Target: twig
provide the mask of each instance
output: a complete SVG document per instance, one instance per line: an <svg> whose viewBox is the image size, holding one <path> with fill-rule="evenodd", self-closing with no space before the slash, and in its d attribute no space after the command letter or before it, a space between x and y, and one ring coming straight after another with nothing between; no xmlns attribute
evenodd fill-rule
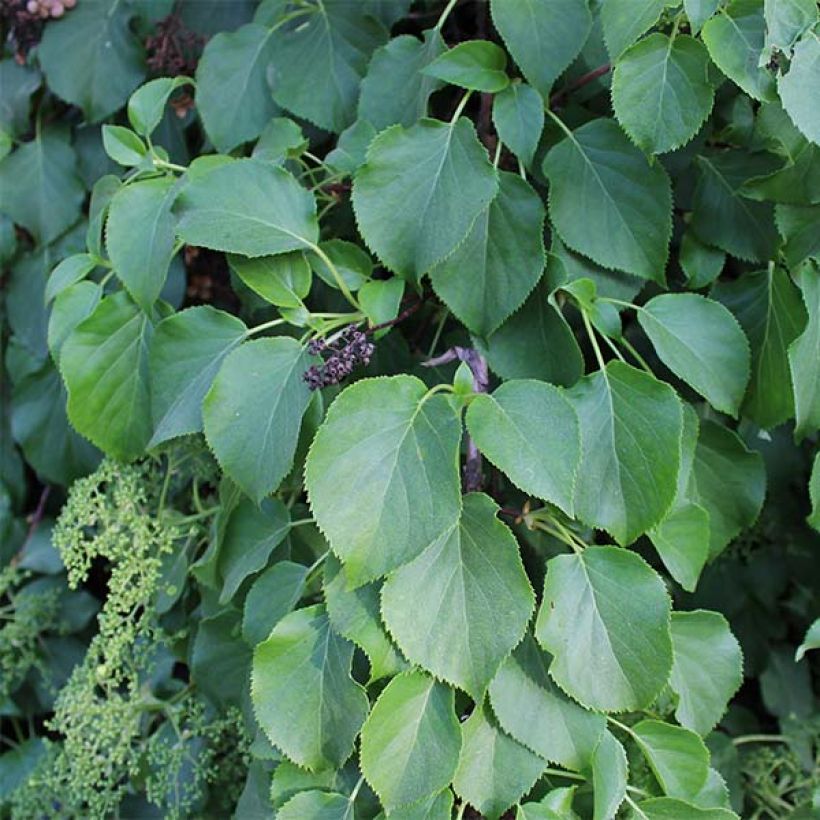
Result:
<svg viewBox="0 0 820 820"><path fill-rule="evenodd" d="M393 319L370 327L364 331L369 335L379 330L393 326L403 321L416 312L420 308L423 303L424 299L419 299Z"/></svg>
<svg viewBox="0 0 820 820"><path fill-rule="evenodd" d="M34 511L29 518L29 528L22 549L25 549L29 542L36 532L44 515L46 505L51 489L50 485L45 485L42 491L37 505Z"/></svg>
<svg viewBox="0 0 820 820"><path fill-rule="evenodd" d="M551 96L550 101L550 108L554 108L558 107L564 98L571 93L581 88L610 71L611 65L607 63L582 75Z"/></svg>

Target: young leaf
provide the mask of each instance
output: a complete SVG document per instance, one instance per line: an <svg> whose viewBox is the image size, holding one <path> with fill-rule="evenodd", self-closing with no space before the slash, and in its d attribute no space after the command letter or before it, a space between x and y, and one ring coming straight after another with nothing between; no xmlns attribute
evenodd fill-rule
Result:
<svg viewBox="0 0 820 820"><path fill-rule="evenodd" d="M521 639L534 606L534 596L519 556L517 542L507 527L496 518L497 507L486 495L475 493L466 496L459 526L442 535L417 558L388 577L382 591L382 612L387 628L406 657L441 678L469 693L478 702L503 659Z"/></svg>
<svg viewBox="0 0 820 820"><path fill-rule="evenodd" d="M58 294L86 277L96 266L95 260L87 253L71 255L58 264L51 273L46 283L44 298L47 304L55 298Z"/></svg>
<svg viewBox="0 0 820 820"><path fill-rule="evenodd" d="M312 444L305 468L305 478L314 517L344 565L348 580L359 586L413 559L456 527L461 508L458 450L461 434L460 418L450 401L441 395L428 396L425 384L408 374L385 379L366 379L347 388L333 403Z"/></svg>
<svg viewBox="0 0 820 820"><path fill-rule="evenodd" d="M797 649L795 655L795 661L799 663L808 651L814 650L820 648L820 618L817 618L812 624L807 631L803 640Z"/></svg>
<svg viewBox="0 0 820 820"><path fill-rule="evenodd" d="M104 125L102 129L102 138L105 151L109 157L119 164L126 167L139 165L147 153L147 147L135 132L122 126Z"/></svg>
<svg viewBox="0 0 820 820"><path fill-rule="evenodd" d="M247 328L238 318L204 304L172 315L160 322L152 339L150 350L151 395L154 430L149 446L153 447L172 438L202 430L202 403L225 357L247 337Z"/></svg>
<svg viewBox="0 0 820 820"><path fill-rule="evenodd" d="M672 38L657 32L641 40L626 51L615 64L612 85L612 97L615 114L626 132L641 149L653 153L663 153L674 150L687 143L695 136L712 109L714 90L707 76L710 55L699 41L685 35Z"/></svg>
<svg viewBox="0 0 820 820"><path fill-rule="evenodd" d="M235 31L221 32L209 40L199 61L196 76L197 83L196 102L207 134L220 153L227 153L242 143L258 137L264 127L277 111L267 79L267 70L273 54L271 42L271 29L250 22Z"/></svg>
<svg viewBox="0 0 820 820"><path fill-rule="evenodd" d="M579 416L583 452L575 485L574 506L577 517L589 524L607 530L622 544L629 544L663 518L675 496L683 421L680 401L669 386L622 362L612 361L603 369L586 377L566 393Z"/></svg>
<svg viewBox="0 0 820 820"><path fill-rule="evenodd" d="M143 137L149 137L159 125L163 117L166 105L172 93L178 88L192 82L188 77L182 76L162 77L149 81L136 90L129 99L127 107L127 115L132 128ZM197 102L201 106L202 101L200 97Z"/></svg>
<svg viewBox="0 0 820 820"><path fill-rule="evenodd" d="M130 461L142 454L151 434L148 353L153 327L148 317L122 291L102 300L92 314L77 326L64 343L60 357L60 369L68 391L67 411L70 421L78 431L108 454L120 460Z"/></svg>
<svg viewBox="0 0 820 820"><path fill-rule="evenodd" d="M515 816L516 820L573 820L576 816L572 808L572 802L577 786L551 789L540 802L528 802L519 805Z"/></svg>
<svg viewBox="0 0 820 820"><path fill-rule="evenodd" d="M464 117L453 123L425 119L407 129L397 125L382 132L370 144L365 165L356 173L353 195L353 205L360 230L369 247L382 259L386 266L407 280L415 283L438 262L451 253L468 234L475 220L498 192L497 176L470 122Z"/></svg>
<svg viewBox="0 0 820 820"><path fill-rule="evenodd" d="M422 73L439 79L445 82L468 89L488 93L497 93L507 87L510 81L506 73L507 57L505 52L492 41L473 40L459 43L438 57L422 69Z"/></svg>
<svg viewBox="0 0 820 820"><path fill-rule="evenodd" d="M587 547L580 555L562 555L548 561L543 601L536 620L535 635L539 642L554 658L549 670L551 676L562 689L587 708L608 711L638 710L651 703L667 682L673 662L670 634L670 601L661 578L636 554L619 547Z"/></svg>
<svg viewBox="0 0 820 820"><path fill-rule="evenodd" d="M280 820L354 820L354 801L342 794L316 790L302 791L295 795L279 808L276 812L276 817Z"/></svg>
<svg viewBox="0 0 820 820"><path fill-rule="evenodd" d="M794 390L794 398L796 419L795 436L798 440L820 428L820 343L820 272L815 266L807 265L800 272L799 282L804 303L808 311L809 318L803 333L792 342L788 349L788 356Z"/></svg>
<svg viewBox="0 0 820 820"><path fill-rule="evenodd" d="M705 784L709 765L709 752L698 735L686 729L656 720L646 719L632 726L632 735L667 796L682 798L693 798ZM705 656L701 656L701 664Z"/></svg>
<svg viewBox="0 0 820 820"><path fill-rule="evenodd" d="M511 149L527 168L531 167L539 140L544 127L545 118L543 100L536 90L524 83L515 82L495 96L493 100L492 119L500 140Z"/></svg>
<svg viewBox="0 0 820 820"><path fill-rule="evenodd" d="M368 703L366 692L349 676L354 646L332 631L323 606L311 606L288 614L276 625L267 640L257 646L253 657L251 695L257 720L272 743L297 764L313 771L342 765L353 750L353 743L367 715Z"/></svg>
<svg viewBox="0 0 820 820"><path fill-rule="evenodd" d="M313 360L298 342L286 337L253 340L234 350L224 360L203 402L203 416L205 435L222 468L256 502L275 489L291 469L303 416L310 399L310 392L302 376Z"/></svg>
<svg viewBox="0 0 820 820"><path fill-rule="evenodd" d="M302 306L302 301L309 293L312 280L310 265L302 252L295 251L274 256L264 256L251 259L237 255L230 255L227 260L232 269L247 286L264 299L274 305L287 308L298 308Z"/></svg>
<svg viewBox="0 0 820 820"><path fill-rule="evenodd" d="M319 240L314 197L282 168L252 159L240 159L217 164L200 170L191 176L179 195L176 207L180 217L176 233L188 244L255 257L302 250Z"/></svg>
<svg viewBox="0 0 820 820"><path fill-rule="evenodd" d="M715 409L734 416L738 414L749 377L750 354L748 341L733 315L721 304L695 294L665 294L653 298L638 310L638 321L651 340L659 357L670 370L706 398Z"/></svg>
<svg viewBox="0 0 820 820"><path fill-rule="evenodd" d="M265 640L270 634L274 626L297 605L304 592L308 570L306 566L285 560L279 561L259 575L254 581L246 596L243 614L242 631L244 640L251 646L255 646Z"/></svg>
<svg viewBox="0 0 820 820"><path fill-rule="evenodd" d="M605 0L601 12L601 23L605 42L610 55L614 61L645 32L656 23L662 12L665 4L662 0Z"/></svg>
<svg viewBox="0 0 820 820"><path fill-rule="evenodd" d="M671 625L674 660L669 686L679 697L675 715L680 724L704 736L714 727L725 712L729 700L740 687L743 677L742 671L743 661L741 650L724 617L717 612L699 611L673 613ZM708 657L708 664L703 663Z"/></svg>
<svg viewBox="0 0 820 820"><path fill-rule="evenodd" d="M581 442L578 418L572 405L557 387L538 381L515 380L504 383L490 395L477 395L469 406L466 420L469 431L480 451L524 492L553 503L571 515L576 474L581 456Z"/></svg>
<svg viewBox="0 0 820 820"><path fill-rule="evenodd" d="M722 250L703 244L690 229L684 233L680 246L679 259L681 267L687 278L688 288L695 289L706 287L716 280L722 271L726 261L726 255Z"/></svg>
<svg viewBox="0 0 820 820"><path fill-rule="evenodd" d="M642 815L641 820L678 820L685 818L689 820L737 820L738 815L726 808L701 808L690 802L668 797L660 797L641 801L637 806Z"/></svg>
<svg viewBox="0 0 820 820"><path fill-rule="evenodd" d="M525 636L524 640L502 664L490 684L489 695L493 711L503 729L515 739L545 759L579 772L591 763L595 750L606 728L605 717L581 708L567 697L549 678L547 670L551 658L542 651L531 637Z"/></svg>
<svg viewBox="0 0 820 820"><path fill-rule="evenodd" d="M543 237L545 213L541 199L528 183L515 174L500 172L498 194L481 212L463 242L449 256L430 271L430 279L436 293L470 331L482 337L488 336L523 303L540 278L545 264Z"/></svg>
<svg viewBox="0 0 820 820"><path fill-rule="evenodd" d="M604 731L594 753L591 767L594 792L594 820L608 820L616 815L618 809L625 798L627 787L628 767L626 753L620 742L608 731Z"/></svg>
<svg viewBox="0 0 820 820"><path fill-rule="evenodd" d="M395 676L379 696L362 730L360 764L365 777L388 809L418 801L447 787L457 768L462 741L459 724L455 714L453 690L419 671L411 671Z"/></svg>
<svg viewBox="0 0 820 820"><path fill-rule="evenodd" d="M649 165L643 154L632 145L613 120L597 119L577 129L550 150L544 161L543 169L550 182L549 213L556 229L564 243L602 265L663 283L671 228L671 193L669 179L660 164ZM581 200L586 204L582 215L579 210Z"/></svg>
<svg viewBox="0 0 820 820"><path fill-rule="evenodd" d="M546 762L528 749L503 733L485 706L479 704L462 726L462 745L458 768L453 779L453 789L462 799L489 820L496 820L525 794L529 791L546 767Z"/></svg>
<svg viewBox="0 0 820 820"><path fill-rule="evenodd" d="M490 6L493 22L505 43L511 55L527 79L545 99L548 95L554 82L578 54L586 41L592 25L592 18L586 0L491 0Z"/></svg>

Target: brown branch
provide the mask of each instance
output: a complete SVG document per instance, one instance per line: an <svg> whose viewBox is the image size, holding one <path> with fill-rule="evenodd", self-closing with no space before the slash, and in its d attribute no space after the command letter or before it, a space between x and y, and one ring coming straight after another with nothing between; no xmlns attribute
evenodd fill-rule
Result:
<svg viewBox="0 0 820 820"><path fill-rule="evenodd" d="M607 63L582 75L551 96L550 101L550 109L558 107L564 98L571 93L578 90L598 78L608 73L611 69L611 65Z"/></svg>
<svg viewBox="0 0 820 820"><path fill-rule="evenodd" d="M36 507L33 513L28 517L29 527L27 534L20 552L24 550L36 532L44 515L46 504L50 494L51 488L49 485L45 485L42 491Z"/></svg>
<svg viewBox="0 0 820 820"><path fill-rule="evenodd" d="M421 298L393 319L373 326L365 330L365 333L370 334L374 333L379 330L391 327L403 321L416 312L424 302Z"/></svg>

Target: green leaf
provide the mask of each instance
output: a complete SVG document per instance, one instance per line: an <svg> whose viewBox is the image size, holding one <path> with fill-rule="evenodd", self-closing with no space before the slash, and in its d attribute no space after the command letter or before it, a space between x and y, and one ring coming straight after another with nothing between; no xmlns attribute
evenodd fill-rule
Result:
<svg viewBox="0 0 820 820"><path fill-rule="evenodd" d="M293 159L300 156L308 148L309 144L300 126L292 120L286 117L274 117L267 123L253 149L252 157L259 160L272 162L282 165L288 159Z"/></svg>
<svg viewBox="0 0 820 820"><path fill-rule="evenodd" d="M405 282L397 277L384 280L371 280L364 283L358 294L359 303L371 324L379 324L393 320L398 316L405 287Z"/></svg>
<svg viewBox="0 0 820 820"><path fill-rule="evenodd" d="M507 87L510 81L506 73L507 57L505 52L493 42L484 40L463 41L442 54L422 69L422 73L439 79L445 82L471 90L489 93L497 93Z"/></svg>
<svg viewBox="0 0 820 820"><path fill-rule="evenodd" d="M546 767L546 762L503 732L498 727L486 707L479 705L462 725L462 745L458 768L453 779L453 789L462 799L489 820L495 820L529 791Z"/></svg>
<svg viewBox="0 0 820 820"><path fill-rule="evenodd" d="M700 574L709 556L710 522L709 512L699 504L688 501L683 501L674 505L659 524L650 531L649 535L655 548L672 577L687 591L693 592L697 585Z"/></svg>
<svg viewBox="0 0 820 820"><path fill-rule="evenodd" d="M0 770L0 799L7 801L12 795L16 791L26 783L31 775L35 772L40 762L48 752L42 737L31 736L15 747L4 753L3 758L3 764Z"/></svg>
<svg viewBox="0 0 820 820"><path fill-rule="evenodd" d="M383 261L386 266L407 280L415 283L438 262L451 253L468 234L474 222L498 191L497 176L469 120L461 118L453 124L426 119L407 129L397 124L382 132L370 144L365 165L356 174L353 196L353 204L360 231L368 245Z"/></svg>
<svg viewBox="0 0 820 820"><path fill-rule="evenodd" d="M121 188L111 200L106 228L106 246L115 270L132 297L143 310L149 311L162 291L174 251L174 220L170 210L179 190L172 177L161 177L134 182Z"/></svg>
<svg viewBox="0 0 820 820"><path fill-rule="evenodd" d="M755 175L755 164L751 156L741 151L731 150L727 152L698 157L700 177L694 194L691 225L695 234L703 243L717 247L739 258L752 261L762 261L770 259L778 242L773 205L767 202L754 202L741 195L741 190L749 178Z"/></svg>
<svg viewBox="0 0 820 820"><path fill-rule="evenodd" d="M511 85L496 95L493 100L492 119L500 140L511 149L528 169L532 166L537 146L544 127L545 116L542 98L535 89L524 83L514 81Z"/></svg>
<svg viewBox="0 0 820 820"><path fill-rule="evenodd" d="M445 533L414 561L401 567L388 577L382 591L382 615L390 633L408 660L421 666L436 676L468 692L478 702L503 660L521 639L534 606L534 596L519 556L517 542L508 528L496 518L497 508L490 498L481 493L466 495L460 525Z"/></svg>
<svg viewBox="0 0 820 820"><path fill-rule="evenodd" d="M680 724L703 736L712 730L724 713L730 699L739 689L743 679L743 660L740 647L723 615L715 612L699 610L691 612L674 612L671 625L674 659L669 686L679 697L675 715Z"/></svg>
<svg viewBox="0 0 820 820"><path fill-rule="evenodd" d="M235 317L206 305L188 309L168 317L157 325L150 349L151 393L154 433L148 446L153 447L172 438L202 430L202 403L225 357L247 337L247 327Z"/></svg>
<svg viewBox="0 0 820 820"><path fill-rule="evenodd" d="M46 76L50 89L65 101L80 106L89 122L98 122L124 105L130 94L144 77L145 71L142 47L130 28L130 19L134 14L132 8L112 0L79 4L61 19L53 21L45 27L42 40L38 48L38 60Z"/></svg>
<svg viewBox="0 0 820 820"><path fill-rule="evenodd" d="M558 556L548 562L543 601L536 620L535 635L539 642L554 658L549 670L551 676L562 689L587 708L608 711L638 710L647 707L665 686L672 667L672 646L670 636L670 601L662 580L637 554L623 549L597 546L587 548L580 554Z"/></svg>
<svg viewBox="0 0 820 820"><path fill-rule="evenodd" d="M809 258L820 258L820 205L797 205L777 204L775 208L775 220L778 231L784 240L782 250L787 267L793 270L799 267L802 262Z"/></svg>
<svg viewBox="0 0 820 820"><path fill-rule="evenodd" d="M365 777L388 809L416 801L440 791L448 786L457 768L462 740L459 724L455 714L453 690L419 671L411 671L395 676L380 694L362 730L360 764Z"/></svg>
<svg viewBox="0 0 820 820"><path fill-rule="evenodd" d="M572 802L577 787L554 788L549 791L543 799L538 802L528 802L519 805L515 816L516 820L576 820L577 816L572 809Z"/></svg>
<svg viewBox="0 0 820 820"><path fill-rule="evenodd" d="M773 75L760 65L760 55L764 47L765 31L765 22L763 14L763 0L732 0L724 10L707 21L703 27L701 35L712 59L722 72L753 98L762 101L773 101L777 99Z"/></svg>
<svg viewBox="0 0 820 820"><path fill-rule="evenodd" d="M588 524L609 531L620 544L628 544L661 520L669 508L675 495L682 430L681 404L673 389L649 375L619 361L612 361L605 368L584 378L567 393L579 416L583 451L575 485L574 504L576 516Z"/></svg>
<svg viewBox="0 0 820 820"><path fill-rule="evenodd" d="M700 808L689 802L669 797L661 797L641 801L637 806L642 815L633 814L633 817L648 820L689 820L737 820L737 815L729 809L721 808Z"/></svg>
<svg viewBox="0 0 820 820"><path fill-rule="evenodd" d="M656 720L645 719L634 725L631 729L632 735L664 791L669 797L690 798L694 797L706 782L709 764L709 752L700 737L687 729ZM705 656L701 656L701 664Z"/></svg>
<svg viewBox="0 0 820 820"><path fill-rule="evenodd" d="M345 283L351 291L356 291L369 279L373 271L373 263L369 255L359 246L351 242L340 239L334 239L320 243L319 247L331 261ZM313 252L309 257L309 263L314 272L329 286L338 289L338 285L332 271L323 258Z"/></svg>
<svg viewBox="0 0 820 820"><path fill-rule="evenodd" d="M247 644L255 646L267 638L275 625L296 606L304 593L309 567L289 561L279 561L259 575L254 581L246 596L243 614L242 633Z"/></svg>
<svg viewBox="0 0 820 820"><path fill-rule="evenodd" d="M817 3L812 0L764 0L764 16L766 23L766 43L768 49L774 48L788 52L799 38L817 21L818 15Z"/></svg>
<svg viewBox="0 0 820 820"><path fill-rule="evenodd" d="M58 294L86 277L96 266L95 260L88 254L74 254L61 261L50 274L46 283L44 299L47 304L53 300Z"/></svg>
<svg viewBox="0 0 820 820"><path fill-rule="evenodd" d="M130 461L142 454L151 434L150 396L149 392L148 349L154 330L149 318L122 292L103 299L91 315L79 324L63 344L60 360L60 369L68 391L68 416L75 429L109 455L120 460Z"/></svg>
<svg viewBox="0 0 820 820"><path fill-rule="evenodd" d="M469 330L481 336L488 336L523 303L540 278L545 264L543 237L545 213L541 199L528 183L515 174L502 171L499 175L499 190L494 199L482 210L464 241L449 256L430 271L430 279L436 293Z"/></svg>
<svg viewBox="0 0 820 820"><path fill-rule="evenodd" d="M713 289L713 297L728 307L739 321L750 342L752 355L751 378L741 412L760 426L769 429L793 417L795 410L794 397L788 358L789 347L806 327L807 315L799 292L786 271L772 266L771 270L748 273L736 281L720 283Z"/></svg>
<svg viewBox="0 0 820 820"><path fill-rule="evenodd" d="M47 243L55 239L78 219L84 194L83 187L76 173L76 157L63 131L45 127L34 138L0 161L0 212L8 214L14 222L26 228L37 242ZM25 186L19 183L25 179Z"/></svg>
<svg viewBox="0 0 820 820"><path fill-rule="evenodd" d="M572 516L573 497L576 475L581 456L581 441L577 414L561 390L549 384L530 380L507 381L490 395L477 395L470 404L466 419L469 432L480 451L518 487L524 492L555 504Z"/></svg>
<svg viewBox="0 0 820 820"><path fill-rule="evenodd" d="M403 806L392 808L389 813L390 820L452 820L454 797L452 790L446 789L435 794L418 801Z"/></svg>
<svg viewBox="0 0 820 820"><path fill-rule="evenodd" d="M106 125L102 126L102 138L105 151L109 157L119 164L126 167L139 165L147 153L148 149L139 136L129 129L121 126Z"/></svg>
<svg viewBox="0 0 820 820"><path fill-rule="evenodd" d="M164 115L166 105L172 93L179 87L192 83L191 79L182 75L174 77L162 77L149 81L136 90L128 100L127 113L129 121L133 129L143 137L149 137L159 125ZM197 101L201 111L202 98L200 94Z"/></svg>
<svg viewBox="0 0 820 820"><path fill-rule="evenodd" d="M209 40L199 61L196 74L196 104L208 136L220 153L228 153L237 146L259 136L265 126L277 111L267 79L267 70L273 55L271 29L249 22L234 32L221 32Z"/></svg>
<svg viewBox="0 0 820 820"><path fill-rule="evenodd" d="M816 106L812 102L810 89L816 89L820 80L820 41L817 36L809 33L795 46L788 73L781 75L778 81L778 89L783 106L795 124L806 137L816 144L820 144L820 116Z"/></svg>
<svg viewBox="0 0 820 820"><path fill-rule="evenodd" d="M315 519L344 565L348 580L358 586L410 561L453 530L459 518L461 503L458 452L461 433L461 421L451 401L440 395L428 396L426 386L414 377L403 375L388 378L362 380L344 390L333 403L314 440L305 466L305 478Z"/></svg>
<svg viewBox="0 0 820 820"><path fill-rule="evenodd" d="M290 529L291 524L289 511L279 499L266 499L258 506L248 499L243 499L231 512L227 520L218 555L217 569L223 584L219 600L220 605L226 605L234 596L244 580L266 566L273 551L284 540Z"/></svg>
<svg viewBox="0 0 820 820"><path fill-rule="evenodd" d="M236 706L245 701L248 684L248 675L251 658L250 649L240 640L238 614L235 610L227 609L213 616L203 619L198 627L191 651L191 678L194 686L219 707Z"/></svg>
<svg viewBox="0 0 820 820"><path fill-rule="evenodd" d="M794 340L788 348L788 356L794 390L796 422L794 434L798 440L816 431L820 426L820 344L820 272L815 266L807 265L800 271L799 280L803 301L808 311L809 318L803 333Z"/></svg>
<svg viewBox="0 0 820 820"><path fill-rule="evenodd" d="M686 15L692 29L693 34L697 34L707 20L717 11L719 4L719 0L684 0L684 7Z"/></svg>
<svg viewBox="0 0 820 820"><path fill-rule="evenodd" d="M795 661L800 662L808 651L814 650L820 648L820 618L817 618L812 624L807 631L803 641L797 649L795 655Z"/></svg>
<svg viewBox="0 0 820 820"><path fill-rule="evenodd" d="M613 120L597 119L577 129L550 150L544 161L543 169L550 182L549 212L556 229L565 244L603 266L620 270L663 283L671 229L671 195L669 179L660 164L649 165L643 154L632 145ZM587 203L581 219L578 202Z"/></svg>
<svg viewBox="0 0 820 820"><path fill-rule="evenodd" d="M325 563L323 588L326 608L333 628L342 636L352 641L364 651L370 663L370 680L374 681L400 672L406 665L391 642L382 623L380 613L380 583L375 582L351 589L347 586L345 576L337 559L330 554Z"/></svg>
<svg viewBox="0 0 820 820"><path fill-rule="evenodd" d="M724 268L726 257L724 251L703 244L690 229L684 233L680 247L679 262L687 278L688 288L697 289L708 286L718 278Z"/></svg>
<svg viewBox="0 0 820 820"><path fill-rule="evenodd" d="M42 77L39 71L29 65L21 65L13 58L0 60L0 86L4 92L0 101L0 131L5 131L8 135L17 136L22 135L29 126L30 101L33 93L38 89L42 82Z"/></svg>
<svg viewBox="0 0 820 820"><path fill-rule="evenodd" d="M594 753L591 767L594 792L594 820L608 820L614 817L626 794L628 771L626 752L620 742L608 731L604 731Z"/></svg>
<svg viewBox="0 0 820 820"><path fill-rule="evenodd" d="M499 0L491 0L491 10L493 22L512 56L526 78L544 98L548 96L554 82L580 52L592 27L592 18L586 0Z"/></svg>
<svg viewBox="0 0 820 820"><path fill-rule="evenodd" d="M564 695L552 681L546 672L551 658L541 651L531 637L525 636L524 640L502 664L490 684L489 693L493 711L503 729L515 739L545 759L579 772L588 765L607 725L603 716L584 710Z"/></svg>
<svg viewBox="0 0 820 820"><path fill-rule="evenodd" d="M721 304L697 294L660 294L638 310L638 321L652 342L659 357L670 370L708 400L715 409L737 417L749 378L750 354L748 341L733 315Z"/></svg>
<svg viewBox="0 0 820 820"><path fill-rule="evenodd" d="M247 286L265 300L279 307L298 308L304 305L302 301L309 293L312 280L310 265L302 252L295 251L274 256L266 256L250 259L237 255L230 255L227 260L232 269Z"/></svg>
<svg viewBox="0 0 820 820"><path fill-rule="evenodd" d="M372 52L388 39L386 29L369 14L366 7L352 6L348 0L313 0L305 6L305 13L279 28L272 36L272 59L269 74L274 100L281 106L329 131L340 132L354 121L361 79L365 72Z"/></svg>
<svg viewBox="0 0 820 820"><path fill-rule="evenodd" d="M319 240L314 197L283 168L252 159L240 159L207 167L190 176L177 201L180 218L176 233L188 244L255 257L283 253L312 246Z"/></svg>
<svg viewBox="0 0 820 820"><path fill-rule="evenodd" d="M202 404L205 435L223 470L256 502L277 488L292 466L302 420L311 395L302 375L313 361L297 341L286 337L253 340L239 347L226 356Z"/></svg>
<svg viewBox="0 0 820 820"><path fill-rule="evenodd" d="M69 287L59 293L54 302L49 320L48 331L48 344L51 355L55 363L59 364L60 352L63 344L77 325L93 313L103 296L103 289L96 283L83 281Z"/></svg>
<svg viewBox="0 0 820 820"><path fill-rule="evenodd" d="M814 459L809 485L809 494L811 505L811 511L806 520L814 529L820 531L820 452Z"/></svg>
<svg viewBox="0 0 820 820"><path fill-rule="evenodd" d="M349 676L354 646L332 631L323 606L311 606L288 614L276 625L268 638L255 648L252 668L251 695L257 720L271 742L294 762L313 771L342 765L352 752L354 740L367 716L368 702L365 691Z"/></svg>
<svg viewBox="0 0 820 820"><path fill-rule="evenodd" d="M429 96L441 86L441 81L421 71L446 50L446 45L437 29L426 30L422 41L411 35L403 35L394 38L374 52L366 75L362 81L358 109L359 118L367 121L378 131L395 124L410 127L427 114Z"/></svg>
<svg viewBox="0 0 820 820"><path fill-rule="evenodd" d="M694 477L697 490L697 502L709 512L710 538L710 557L716 557L737 534L754 523L762 507L766 491L766 475L763 461L759 453L748 450L736 433L712 421L704 421L701 425L694 463Z"/></svg>
<svg viewBox="0 0 820 820"><path fill-rule="evenodd" d="M641 40L626 51L616 62L612 84L612 97L615 114L625 131L638 146L647 152L662 153L674 150L687 143L696 135L712 109L714 92L707 75L709 56L704 46L694 38L685 35L672 38L657 32Z"/></svg>
<svg viewBox="0 0 820 820"><path fill-rule="evenodd" d="M315 790L297 793L276 811L276 817L280 820L354 820L354 804L351 799L341 794Z"/></svg>
<svg viewBox="0 0 820 820"><path fill-rule="evenodd" d="M664 8L664 0L605 0L601 12L601 23L605 42L610 56L615 60L643 34L657 22Z"/></svg>

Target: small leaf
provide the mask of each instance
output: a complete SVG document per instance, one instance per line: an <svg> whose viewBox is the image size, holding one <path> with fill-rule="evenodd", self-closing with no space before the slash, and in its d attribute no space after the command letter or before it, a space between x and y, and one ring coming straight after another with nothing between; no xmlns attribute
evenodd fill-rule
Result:
<svg viewBox="0 0 820 820"><path fill-rule="evenodd" d="M686 729L656 720L643 720L633 726L631 731L641 751L666 794L672 797L691 798L695 796L706 782L709 763L709 752L698 735ZM701 656L701 662L705 656Z"/></svg>
<svg viewBox="0 0 820 820"><path fill-rule="evenodd" d="M296 606L304 593L308 567L288 561L279 561L258 576L248 591L245 601L242 628L243 637L250 646L255 646L266 639L275 625Z"/></svg>
<svg viewBox="0 0 820 820"><path fill-rule="evenodd" d="M304 305L302 301L309 293L312 280L311 268L303 253L295 251L274 256L264 256L251 259L237 255L230 255L228 259L229 265L245 285L267 301L279 307L298 308Z"/></svg>
<svg viewBox="0 0 820 820"><path fill-rule="evenodd" d="M688 820L737 820L737 815L729 809L721 808L700 808L689 802L668 797L646 799L636 805L642 814L634 816L647 820Z"/></svg>
<svg viewBox="0 0 820 820"><path fill-rule="evenodd" d="M462 799L489 820L495 820L529 791L546 767L545 761L507 735L499 728L486 707L478 705L461 727L462 745L458 768L453 779L453 789Z"/></svg>
<svg viewBox="0 0 820 820"><path fill-rule="evenodd" d="M521 160L525 167L531 167L539 140L544 127L545 116L542 97L531 86L520 82L513 82L510 86L495 96L493 100L492 119L500 140Z"/></svg>
<svg viewBox="0 0 820 820"><path fill-rule="evenodd" d="M58 264L51 273L47 281L45 289L45 300L46 304L53 300L60 292L83 279L95 268L97 262L88 254L75 254L67 257Z"/></svg>
<svg viewBox="0 0 820 820"><path fill-rule="evenodd" d="M684 502L673 507L659 524L650 531L650 538L665 566L675 580L686 590L692 593L695 589L701 572L709 556L710 522L709 514L706 509L697 503Z"/></svg>
<svg viewBox="0 0 820 820"><path fill-rule="evenodd" d="M461 434L461 421L451 402L441 395L427 396L426 386L413 376L401 375L386 379L365 379L345 389L333 403L312 444L305 466L305 478L315 519L345 566L347 579L358 585L374 579L420 555L426 548L448 534L457 523L461 507L458 451Z"/></svg>
<svg viewBox="0 0 820 820"><path fill-rule="evenodd" d="M620 742L608 731L604 732L595 750L591 766L594 791L594 820L609 820L615 816L626 795L628 771L626 752Z"/></svg>
<svg viewBox="0 0 820 820"><path fill-rule="evenodd" d="M334 633L322 606L312 606L287 614L274 628L268 639L256 647L253 658L251 695L257 720L271 742L297 764L313 771L342 765L352 752L354 740L367 716L368 702L365 691L349 676L354 646Z"/></svg>
<svg viewBox="0 0 820 820"><path fill-rule="evenodd" d="M674 657L670 686L680 699L674 716L682 725L704 736L715 726L724 713L730 699L740 687L743 678L742 669L743 661L740 647L724 617L717 612L699 611L673 613L671 625ZM708 658L708 664L704 664L704 658Z"/></svg>
<svg viewBox="0 0 820 820"><path fill-rule="evenodd" d="M109 157L119 164L126 167L139 165L148 152L147 147L136 133L125 127L105 124L102 128L102 138L105 151Z"/></svg>
<svg viewBox="0 0 820 820"><path fill-rule="evenodd" d="M808 651L820 649L820 617L814 621L805 634L803 641L797 649L795 655L795 661L800 662Z"/></svg>
<svg viewBox="0 0 820 820"><path fill-rule="evenodd" d="M276 811L276 817L280 820L354 820L354 804L352 800L341 794L316 790L299 792L291 798Z"/></svg>
<svg viewBox="0 0 820 820"><path fill-rule="evenodd" d="M488 93L496 93L509 86L509 79L506 73L507 56L503 49L491 41L473 40L461 42L438 57L422 69L422 73L439 79L445 82L468 89Z"/></svg>
<svg viewBox="0 0 820 820"><path fill-rule="evenodd" d="M469 431L480 451L524 492L555 504L571 516L575 478L581 456L581 443L578 417L572 405L558 388L544 382L516 380L504 383L490 395L477 395L470 404L466 420Z"/></svg>
<svg viewBox="0 0 820 820"><path fill-rule="evenodd" d="M551 676L562 689L588 708L609 711L638 710L651 703L667 682L672 666L672 648L670 636L670 602L663 581L638 555L623 549L597 546L586 548L581 555L561 555L548 561L543 601L536 620L535 635L539 642L554 658L549 670Z"/></svg>
<svg viewBox="0 0 820 820"><path fill-rule="evenodd" d="M305 136L301 127L291 119L284 117L274 117L267 123L253 149L252 158L281 165L288 159L299 158L309 146L309 141Z"/></svg>
<svg viewBox="0 0 820 820"><path fill-rule="evenodd" d="M724 268L726 256L722 250L703 244L690 229L684 233L680 246L679 261L682 269L686 275L688 287L695 289L705 287L716 280Z"/></svg>
<svg viewBox="0 0 820 820"><path fill-rule="evenodd" d="M144 137L149 137L159 125L164 115L165 107L172 93L179 87L192 83L191 79L182 75L174 77L162 77L149 81L138 88L129 99L127 107L127 113L130 124L135 131ZM197 102L201 104L199 97Z"/></svg>
<svg viewBox="0 0 820 820"><path fill-rule="evenodd" d="M454 696L451 689L418 670L397 675L388 684L379 696L362 730L360 764L365 777L388 809L417 801L447 787L456 771L462 741L459 724L454 711Z"/></svg>

